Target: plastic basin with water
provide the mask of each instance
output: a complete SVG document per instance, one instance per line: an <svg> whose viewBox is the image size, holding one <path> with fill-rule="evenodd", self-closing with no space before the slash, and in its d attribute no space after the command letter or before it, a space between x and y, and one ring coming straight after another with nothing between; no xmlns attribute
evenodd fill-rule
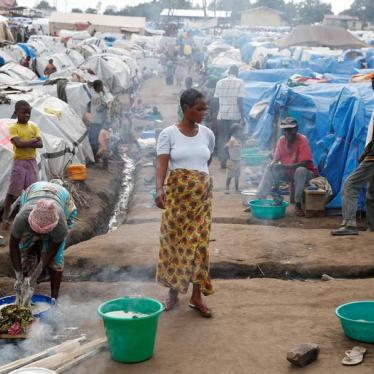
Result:
<svg viewBox="0 0 374 374"><path fill-rule="evenodd" d="M48 296L44 295L34 294L36 295L33 295L31 300L32 304L36 304L41 303L50 305L49 306L49 308L41 312L37 313L33 312L33 316L36 318L43 319L48 319L51 309L55 304L55 300ZM0 298L0 306L5 305L14 304L16 299L16 295L11 295L13 296L8 296Z"/></svg>
<svg viewBox="0 0 374 374"><path fill-rule="evenodd" d="M125 297L108 301L100 305L97 312L103 321L110 350L112 359L115 361L127 363L134 363L147 360L153 356L158 323L159 317L165 307L158 301L154 299L145 297ZM118 311L141 313L147 316L132 319L126 318L110 316L106 313Z"/></svg>
<svg viewBox="0 0 374 374"><path fill-rule="evenodd" d="M341 305L336 309L336 314L340 321L345 335L360 342L370 343L374 343L374 301L355 301L357 302L352 302Z"/></svg>
<svg viewBox="0 0 374 374"><path fill-rule="evenodd" d="M256 218L260 219L269 220L279 219L284 218L288 204L288 202L283 201L281 205L274 205L274 200L266 199L259 199L255 200L252 200L248 202L249 207L250 205L252 215Z"/></svg>

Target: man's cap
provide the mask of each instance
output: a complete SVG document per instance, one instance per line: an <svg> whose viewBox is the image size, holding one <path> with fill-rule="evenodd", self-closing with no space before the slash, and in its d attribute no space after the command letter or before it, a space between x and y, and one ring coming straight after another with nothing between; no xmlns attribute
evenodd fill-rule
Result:
<svg viewBox="0 0 374 374"><path fill-rule="evenodd" d="M286 117L285 119L281 121L280 128L283 129L287 129L294 128L298 126L298 124L297 120L291 117Z"/></svg>

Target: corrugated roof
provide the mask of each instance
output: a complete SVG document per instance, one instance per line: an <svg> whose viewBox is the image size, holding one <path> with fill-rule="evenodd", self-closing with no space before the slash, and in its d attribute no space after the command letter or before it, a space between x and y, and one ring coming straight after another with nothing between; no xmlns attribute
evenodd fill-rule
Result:
<svg viewBox="0 0 374 374"><path fill-rule="evenodd" d="M187 17L196 18L203 18L205 17L204 10L202 9L169 9L165 8L161 13L161 16L165 16L184 17L189 18ZM216 10L218 11L207 10L207 17L212 18L230 18L232 12L230 11Z"/></svg>
<svg viewBox="0 0 374 374"><path fill-rule="evenodd" d="M74 13L52 12L50 19L50 23L60 23L73 24L85 22L85 23L90 22L93 26L97 25L115 27L130 29L144 29L145 27L146 19L143 17L130 17L120 16L102 15L82 13Z"/></svg>

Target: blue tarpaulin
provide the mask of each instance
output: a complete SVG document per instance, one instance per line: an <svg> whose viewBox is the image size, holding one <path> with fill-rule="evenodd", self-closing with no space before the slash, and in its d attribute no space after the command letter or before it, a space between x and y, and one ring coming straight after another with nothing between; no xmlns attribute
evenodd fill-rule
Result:
<svg viewBox="0 0 374 374"><path fill-rule="evenodd" d="M240 74L240 78L246 81L269 82L286 82L292 75L296 74L301 75L307 77L315 77L315 73L310 69L271 69L257 70L245 71Z"/></svg>
<svg viewBox="0 0 374 374"><path fill-rule="evenodd" d="M374 109L374 93L369 82L360 84L320 84L290 88L283 84L274 85L272 89L264 92L259 101L266 99L269 104L258 120L254 129L253 136L257 138L261 145L269 147L274 130L274 119L277 114L282 117L289 115L297 119L300 126L300 132L307 136L311 146L315 163L318 167L320 174L328 179L334 191L334 197L328 207L341 208L341 187L348 176L357 166L359 156L364 149L369 122ZM364 196L362 195L359 202L360 207L364 207Z"/></svg>
<svg viewBox="0 0 374 374"><path fill-rule="evenodd" d="M17 46L23 50L26 56L30 56L33 60L34 59L36 58L36 54L34 50L28 45L24 43L18 43Z"/></svg>

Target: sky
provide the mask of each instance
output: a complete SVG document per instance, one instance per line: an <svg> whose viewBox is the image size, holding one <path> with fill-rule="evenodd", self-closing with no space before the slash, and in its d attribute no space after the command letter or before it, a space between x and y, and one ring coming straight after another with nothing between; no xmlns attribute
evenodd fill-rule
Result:
<svg viewBox="0 0 374 374"><path fill-rule="evenodd" d="M99 0L49 0L49 2L52 6L57 1L57 6L59 11L69 11L78 5L83 10L87 8L97 4ZM120 9L126 6L136 5L137 4L152 1L150 0L101 0L102 6L102 12L108 5L112 5L116 6ZM323 0L324 2L332 4L332 11L336 14L348 8L354 0L330 0L332 1ZM29 6L33 3L39 4L39 0L17 0L18 4L21 5ZM193 0L194 3L197 5L203 1ZM232 1L235 2L235 0Z"/></svg>

